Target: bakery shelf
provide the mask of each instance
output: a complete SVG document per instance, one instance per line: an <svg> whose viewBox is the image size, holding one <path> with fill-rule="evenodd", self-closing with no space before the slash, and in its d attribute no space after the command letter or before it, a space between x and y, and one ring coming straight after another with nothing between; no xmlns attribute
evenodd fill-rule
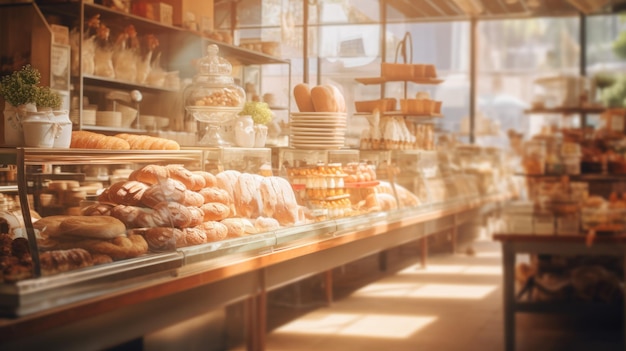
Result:
<svg viewBox="0 0 626 351"><path fill-rule="evenodd" d="M392 82L410 82L418 84L433 85L439 84L443 82L443 79L435 78L417 78L413 79L409 78L405 79L390 79L383 77L372 77L368 78L354 78L358 82L367 85L371 85L387 83Z"/></svg>
<svg viewBox="0 0 626 351"><path fill-rule="evenodd" d="M607 109L602 106L591 106L587 107L565 107L543 108L526 109L523 113L530 114L591 114L598 114L603 112Z"/></svg>
<svg viewBox="0 0 626 351"><path fill-rule="evenodd" d="M140 84L118 80L114 79L91 75L83 75L84 84L88 86L85 90L91 89L92 87L113 89L130 90L137 89L142 91L157 92L174 92L178 93L180 89L176 88L176 89L144 84Z"/></svg>
<svg viewBox="0 0 626 351"><path fill-rule="evenodd" d="M434 118L441 118L444 116L441 114L423 114L407 113L400 111L388 111L381 114L382 117L408 117L425 119ZM373 114L370 112L358 112L353 114L353 116L362 117L370 116Z"/></svg>

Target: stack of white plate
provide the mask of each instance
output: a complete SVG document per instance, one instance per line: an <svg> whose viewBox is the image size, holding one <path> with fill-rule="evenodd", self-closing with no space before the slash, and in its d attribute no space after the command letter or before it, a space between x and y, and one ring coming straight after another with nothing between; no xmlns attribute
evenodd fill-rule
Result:
<svg viewBox="0 0 626 351"><path fill-rule="evenodd" d="M346 113L324 112L304 112L298 113L294 112L291 114L290 127L290 145L295 148L306 149L338 149L344 147L347 117Z"/></svg>

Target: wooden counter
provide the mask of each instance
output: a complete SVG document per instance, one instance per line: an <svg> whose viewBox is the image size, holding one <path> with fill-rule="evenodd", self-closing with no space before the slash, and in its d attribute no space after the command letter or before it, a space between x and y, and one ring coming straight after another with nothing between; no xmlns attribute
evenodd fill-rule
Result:
<svg viewBox="0 0 626 351"><path fill-rule="evenodd" d="M495 196L479 200L463 201L450 205L419 209L410 209L378 214L365 222L356 217L336 220L336 231L320 239L280 246L260 255L234 257L218 262L209 261L185 264L167 277L160 276L136 286L125 287L118 292L86 299L13 319L0 319L0 350L47 348L61 348L65 350L86 350L107 348L138 338L146 334L186 320L234 302L248 300L250 307L248 325L248 350L264 350L266 292L311 275L326 272L336 267L408 242L422 240L422 247L426 246L426 237L435 233L455 228L462 223L479 215L480 211L497 206L507 197Z"/></svg>

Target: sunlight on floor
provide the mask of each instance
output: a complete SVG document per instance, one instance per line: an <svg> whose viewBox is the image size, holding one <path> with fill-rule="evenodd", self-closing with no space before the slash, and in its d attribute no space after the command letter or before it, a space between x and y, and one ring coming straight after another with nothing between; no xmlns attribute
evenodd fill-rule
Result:
<svg viewBox="0 0 626 351"><path fill-rule="evenodd" d="M417 289L410 294L410 297L427 298L463 299L482 299L497 289L497 285L480 285L458 284L427 284L422 287Z"/></svg>
<svg viewBox="0 0 626 351"><path fill-rule="evenodd" d="M368 337L375 338L389 338L400 339L407 338L414 334L424 327L434 322L438 318L434 316L406 316L375 314L328 313L323 311L317 311L281 327L274 332L278 334L283 333L308 334L321 334Z"/></svg>
<svg viewBox="0 0 626 351"><path fill-rule="evenodd" d="M423 284L407 283L388 283L380 282L371 284L355 292L352 296L371 297L376 297L417 298L430 298L453 299L481 299L497 289L497 285L458 284L431 284L427 283Z"/></svg>
<svg viewBox="0 0 626 351"><path fill-rule="evenodd" d="M502 268L497 265L491 266L493 265L428 265L425 269L418 265L413 265L397 273L400 275L418 275L422 274L426 275L435 274L446 274L479 275L502 275Z"/></svg>

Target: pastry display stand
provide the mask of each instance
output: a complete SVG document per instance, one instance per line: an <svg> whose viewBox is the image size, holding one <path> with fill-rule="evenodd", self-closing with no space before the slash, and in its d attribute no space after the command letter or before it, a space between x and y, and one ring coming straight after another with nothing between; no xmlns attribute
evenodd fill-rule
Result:
<svg viewBox="0 0 626 351"><path fill-rule="evenodd" d="M516 345L515 334L516 328L515 317L517 312L534 313L570 313L574 311L579 311L583 313L602 313L602 311L615 311L615 306L605 304L586 302L577 303L557 302L523 302L516 299L515 282L516 254L528 254L582 255L586 256L601 255L626 257L626 234L621 234L602 236L597 236L591 245L586 242L587 238L584 234L576 235L538 235L519 233L495 234L493 239L501 242L502 252L502 260L504 272L503 279L504 287L503 291L504 311L505 351L514 351ZM626 318L626 306L621 306L623 314ZM623 333L626 335L626 325Z"/></svg>

